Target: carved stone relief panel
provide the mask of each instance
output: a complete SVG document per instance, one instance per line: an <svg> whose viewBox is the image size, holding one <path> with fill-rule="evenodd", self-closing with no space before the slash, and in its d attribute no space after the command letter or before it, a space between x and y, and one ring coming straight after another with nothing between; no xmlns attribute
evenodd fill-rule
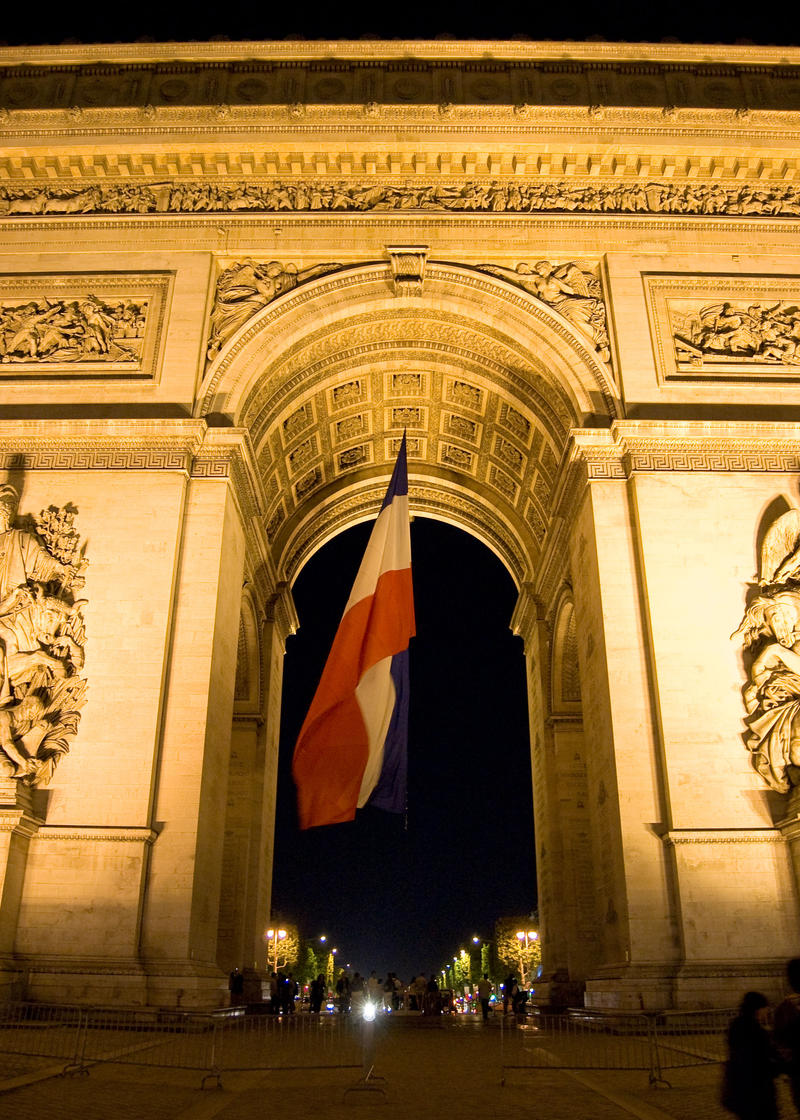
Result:
<svg viewBox="0 0 800 1120"><path fill-rule="evenodd" d="M428 440L423 437L408 435L406 438L407 456L409 460L425 461L428 456ZM399 453L402 437L391 437L385 441L385 461L393 462Z"/></svg>
<svg viewBox="0 0 800 1120"><path fill-rule="evenodd" d="M324 472L321 464L316 466L302 477L295 485L295 492L296 500L299 502L306 498L309 494L323 484L324 480Z"/></svg>
<svg viewBox="0 0 800 1120"><path fill-rule="evenodd" d="M527 448L531 443L532 426L530 420L525 417L521 411L506 402L502 402L498 414L498 423L512 433L516 440Z"/></svg>
<svg viewBox="0 0 800 1120"><path fill-rule="evenodd" d="M482 413L485 409L486 395L482 389L464 380L452 378L448 378L446 384L446 399L457 405Z"/></svg>
<svg viewBox="0 0 800 1120"><path fill-rule="evenodd" d="M541 511L534 501L529 498L525 510L525 518L532 530L539 544L541 544L544 538L546 530L546 523Z"/></svg>
<svg viewBox="0 0 800 1120"><path fill-rule="evenodd" d="M480 441L483 428L483 424L473 417L449 411L443 411L441 421L441 430L443 434L478 445Z"/></svg>
<svg viewBox="0 0 800 1120"><path fill-rule="evenodd" d="M373 460L373 446L372 442L357 444L342 451L337 452L335 458L336 472L340 474L346 471L357 469L370 464Z"/></svg>
<svg viewBox="0 0 800 1120"><path fill-rule="evenodd" d="M156 380L172 281L171 272L101 274L77 273L8 274L0 276L0 378L28 379L129 378Z"/></svg>
<svg viewBox="0 0 800 1120"><path fill-rule="evenodd" d="M738 276L714 275L687 276L646 274L644 280L657 373L660 382L718 379L797 380L800 375L800 277Z"/></svg>
<svg viewBox="0 0 800 1120"><path fill-rule="evenodd" d="M289 415L281 424L281 430L284 446L293 442L297 436L315 423L315 417L312 403L310 399Z"/></svg>
<svg viewBox="0 0 800 1120"><path fill-rule="evenodd" d="M317 435L314 433L300 443L292 450L288 453L287 458L289 469L291 474L296 474L308 465L313 459L319 455L319 447Z"/></svg>
<svg viewBox="0 0 800 1120"><path fill-rule="evenodd" d="M331 411L336 411L364 403L368 400L368 381L364 378L348 380L334 387L329 392L330 407Z"/></svg>
<svg viewBox="0 0 800 1120"><path fill-rule="evenodd" d="M235 214L243 213L409 211L475 213L599 213L683 215L724 215L743 218L768 217L796 218L800 213L800 188L793 183L753 181L727 186L714 182L627 179L623 182L548 178L546 174L541 178L509 183L471 180L459 186L428 181L420 184L358 183L325 180L213 182L170 180L151 185L142 182L37 184L30 186L0 186L0 216L32 221L42 218L66 219L84 214L129 215L197 213ZM209 349L218 352L213 329Z"/></svg>
<svg viewBox="0 0 800 1120"><path fill-rule="evenodd" d="M401 405L392 407L385 411L384 422L387 429L427 429L429 421L429 410L427 406L413 405Z"/></svg>
<svg viewBox="0 0 800 1120"><path fill-rule="evenodd" d="M501 435L497 434L494 441L493 449L493 455L502 461L506 469L519 476L523 474L527 464L527 458L512 442Z"/></svg>
<svg viewBox="0 0 800 1120"><path fill-rule="evenodd" d="M371 430L371 414L367 412L358 412L336 420L332 426L332 441L335 446L365 435L369 434Z"/></svg>
<svg viewBox="0 0 800 1120"><path fill-rule="evenodd" d="M490 464L488 472L488 482L503 495L510 504L515 504L519 493L519 485L509 475L506 471L500 469L493 464Z"/></svg>
<svg viewBox="0 0 800 1120"><path fill-rule="evenodd" d="M431 376L426 372L422 371L408 370L387 373L386 397L412 397L417 399L429 397Z"/></svg>
<svg viewBox="0 0 800 1120"><path fill-rule="evenodd" d="M320 264L300 270L292 263L284 264L278 261L260 262L248 258L233 262L221 272L217 280L214 301L210 318L206 357L212 362L228 340L255 315L279 296L303 283L341 268L339 264Z"/></svg>
<svg viewBox="0 0 800 1120"><path fill-rule="evenodd" d="M455 468L463 472L474 475L477 469L478 457L472 452L456 445L441 440L438 447L438 460L444 467Z"/></svg>

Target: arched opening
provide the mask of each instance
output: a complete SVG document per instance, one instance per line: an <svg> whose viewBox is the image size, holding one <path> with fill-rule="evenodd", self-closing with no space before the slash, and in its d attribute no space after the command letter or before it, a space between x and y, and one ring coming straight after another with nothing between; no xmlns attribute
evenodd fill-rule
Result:
<svg viewBox="0 0 800 1120"><path fill-rule="evenodd" d="M353 968L396 971L404 980L421 971L437 971L473 934L489 939L497 917L530 912L536 905L536 888L526 683L522 643L508 628L518 591L507 571L485 546L463 530L419 516L412 524L412 553L418 633L411 650L412 691L409 745L409 791L406 818L364 809L353 824L298 832L290 767L293 744L316 684L371 527L361 524L338 535L313 556L299 574L293 588L301 627L287 647L279 772L273 905L277 911L300 922L304 932L335 935Z"/></svg>
<svg viewBox="0 0 800 1120"><path fill-rule="evenodd" d="M550 659L539 656L539 619L551 627L559 586L568 565L558 524L553 537L550 516L566 473L564 457L571 429L608 424L618 413L617 393L606 358L574 323L510 281L479 268L429 260L422 290L413 295L397 290L389 262L324 266L325 272L268 301L211 357L198 400L197 414L247 431L260 481L263 571L272 596L267 607L264 704L267 738L271 789L277 758L277 724L282 705L287 723L290 683L281 695L280 682L284 637L293 631L291 592L305 568L353 526L365 535L379 508L403 432L407 432L410 508L415 518L447 523L450 532L464 530L492 552L511 595L496 624L510 642L509 621L525 644L524 655L518 640L519 703L525 727L526 692L529 712L519 755L543 769L543 721L550 718L550 698L538 703ZM461 820L472 820L474 835L490 836L506 827L509 816L532 818L530 775L496 791L488 776L479 781ZM341 576L325 579L330 594L338 582L334 613L308 692L285 736L294 742L357 567L358 556ZM526 851L530 894L508 904L497 894L496 868L483 871L494 917L529 911L535 898L533 844L517 844ZM303 893L312 900L332 895L355 875L345 849L324 876ZM546 778L547 795L535 803L548 838L563 833L558 794ZM274 862L270 836L267 860L278 867L273 908L285 905L281 875L293 876L281 837ZM296 836L287 850L301 854L301 874L324 863ZM271 625L269 612L287 589L284 625ZM294 790L288 785L278 799L278 811L294 813ZM468 618L481 612L481 587L462 611ZM389 929L396 928L391 900L379 910ZM444 788L432 791L431 800L458 801ZM489 811L475 808L481 797L500 799ZM450 697L444 690L436 700L446 719ZM377 913L371 913L360 925L377 929ZM454 839L450 878L460 857ZM289 647L285 671L291 676L293 653ZM503 732L501 720L490 730L496 739ZM387 960L382 965L400 972L402 964ZM447 649L438 659L437 671L448 661ZM409 960L412 972L425 962ZM561 907L557 891L551 905ZM421 932L407 938L420 943Z"/></svg>

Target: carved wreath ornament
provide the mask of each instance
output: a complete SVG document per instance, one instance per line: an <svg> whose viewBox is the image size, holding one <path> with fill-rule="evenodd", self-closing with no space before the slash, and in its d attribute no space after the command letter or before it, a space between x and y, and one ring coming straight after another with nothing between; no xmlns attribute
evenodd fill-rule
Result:
<svg viewBox="0 0 800 1120"><path fill-rule="evenodd" d="M85 629L82 609L87 601L74 597L83 584L86 563L74 524L74 510L52 506L33 518L33 526L15 527L19 495L13 486L3 484L0 488L0 777L12 778L31 786L48 783L62 755L68 752L76 734L87 686L80 674L84 664Z"/></svg>

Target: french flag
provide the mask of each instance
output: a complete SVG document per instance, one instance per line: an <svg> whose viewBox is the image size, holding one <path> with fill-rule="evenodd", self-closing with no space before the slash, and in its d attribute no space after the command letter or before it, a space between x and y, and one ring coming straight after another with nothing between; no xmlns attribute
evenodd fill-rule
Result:
<svg viewBox="0 0 800 1120"><path fill-rule="evenodd" d="M299 822L302 829L354 820L356 809L368 805L394 812L404 812L406 791L409 687L409 642L415 631L411 562L406 445L404 434L393 474L315 694L294 749L293 774L298 793Z"/></svg>

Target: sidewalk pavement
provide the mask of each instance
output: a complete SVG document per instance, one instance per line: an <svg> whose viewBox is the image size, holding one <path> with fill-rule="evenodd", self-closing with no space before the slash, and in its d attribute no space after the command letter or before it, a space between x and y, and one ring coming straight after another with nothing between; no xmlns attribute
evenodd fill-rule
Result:
<svg viewBox="0 0 800 1120"><path fill-rule="evenodd" d="M461 1015L433 1019L384 1018L377 1023L374 1074L361 1084L358 1069L291 1070L223 1073L222 1087L201 1089L199 1072L107 1063L94 1065L88 1075L62 1078L59 1066L9 1055L0 1070L0 1120L179 1120L260 1120L271 1115L284 1120L306 1120L311 1113L320 1120L343 1120L357 1113L387 1120L405 1120L409 1115L425 1120L456 1115L462 1120L483 1120L500 1112L539 1120L731 1120L719 1103L720 1066L710 1065L668 1072L671 1088L650 1088L646 1071L564 1071L552 1069L511 1070L502 1085L502 1036L497 1020L485 1026L477 1016ZM784 1084L780 1088L782 1116L787 1120L795 1116ZM37 1079L13 1088L13 1075L27 1074Z"/></svg>

